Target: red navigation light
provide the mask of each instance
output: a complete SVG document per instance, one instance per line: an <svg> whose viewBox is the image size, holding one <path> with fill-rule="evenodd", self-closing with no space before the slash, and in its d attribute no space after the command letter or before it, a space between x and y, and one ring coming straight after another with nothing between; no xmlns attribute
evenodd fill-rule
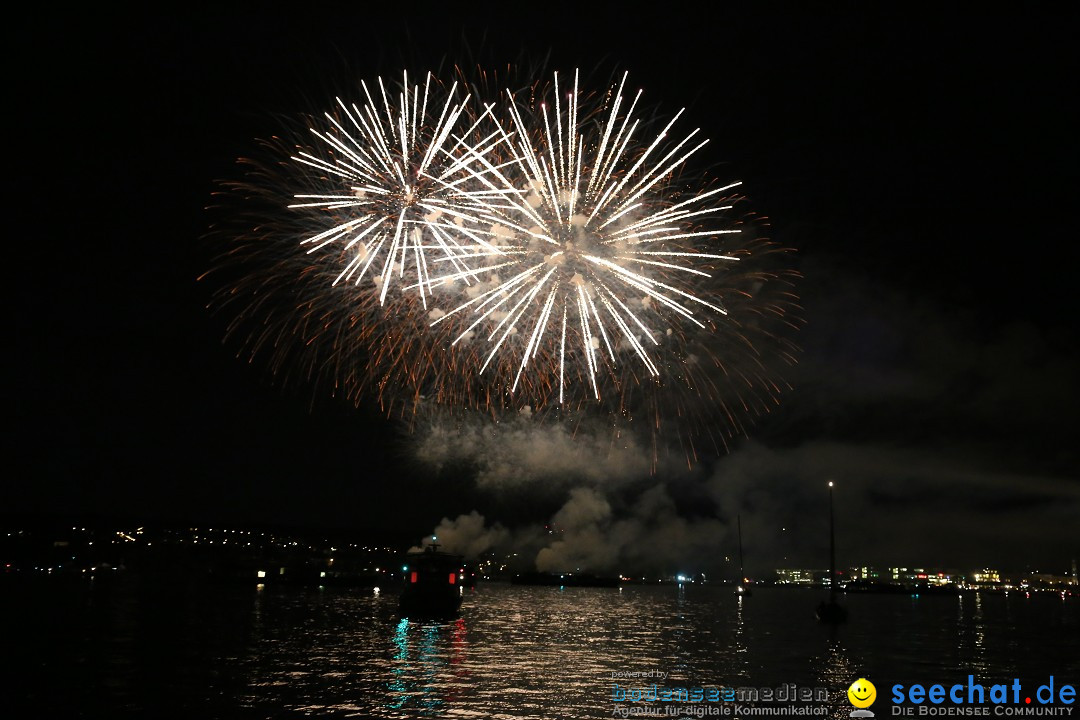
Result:
<svg viewBox="0 0 1080 720"><path fill-rule="evenodd" d="M410 582L413 583L417 583L418 579L418 574L415 570L411 574Z"/></svg>
<svg viewBox="0 0 1080 720"><path fill-rule="evenodd" d="M456 574L454 573L450 573L449 576L449 583L451 584L455 584L456 580Z"/></svg>

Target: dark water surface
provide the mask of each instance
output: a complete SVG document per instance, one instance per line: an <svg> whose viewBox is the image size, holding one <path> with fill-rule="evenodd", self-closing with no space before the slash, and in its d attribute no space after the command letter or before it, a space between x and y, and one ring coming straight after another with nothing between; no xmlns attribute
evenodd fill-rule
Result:
<svg viewBox="0 0 1080 720"><path fill-rule="evenodd" d="M818 625L812 615L821 593L800 589L762 588L742 601L726 587L694 585L608 589L521 587L491 582L468 592L460 619L443 623L406 621L397 615L397 595L357 589L219 586L126 576L105 583L23 582L2 586L5 658L13 667L4 700L4 717L114 717L266 718L311 716L366 717L587 718L612 717L614 687L775 687L788 683L829 691L831 717L847 717L846 687L857 677L867 677L878 686L877 717L888 717L892 684L966 683L969 673L987 686L1019 678L1028 695L1054 675L1056 684L1080 685L1080 601L1055 595L965 595L958 597L859 596L845 598L851 621L837 629ZM666 672L666 680L612 678L612 672Z"/></svg>

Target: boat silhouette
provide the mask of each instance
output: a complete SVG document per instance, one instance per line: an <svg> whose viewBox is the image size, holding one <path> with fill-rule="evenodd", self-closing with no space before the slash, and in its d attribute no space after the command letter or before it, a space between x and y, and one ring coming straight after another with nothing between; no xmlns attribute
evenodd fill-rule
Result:
<svg viewBox="0 0 1080 720"><path fill-rule="evenodd" d="M407 554L404 571L404 584L399 601L399 609L402 616L418 618L448 618L456 616L461 606L463 595L463 560L461 556L439 551L439 545L433 542L422 551Z"/></svg>
<svg viewBox="0 0 1080 720"><path fill-rule="evenodd" d="M830 551L829 596L828 602L822 601L815 610L815 615L820 623L834 625L846 622L848 615L848 611L836 601L837 579L835 553L835 528L833 504L833 491L834 483L830 480L828 484L829 490Z"/></svg>

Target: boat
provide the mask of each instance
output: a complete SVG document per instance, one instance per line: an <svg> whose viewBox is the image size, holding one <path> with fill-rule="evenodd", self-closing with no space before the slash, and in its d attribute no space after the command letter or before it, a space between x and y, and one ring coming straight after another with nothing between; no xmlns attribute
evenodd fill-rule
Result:
<svg viewBox="0 0 1080 720"><path fill-rule="evenodd" d="M828 602L822 601L814 611L818 621L824 624L836 625L847 621L848 611L836 601L837 579L835 553L835 529L833 505L833 482L829 481L828 485L829 489L830 549L829 594Z"/></svg>
<svg viewBox="0 0 1080 720"><path fill-rule="evenodd" d="M844 589L844 594L915 594L906 586L899 583L875 581L864 579L857 579L847 583Z"/></svg>
<svg viewBox="0 0 1080 720"><path fill-rule="evenodd" d="M960 594L960 588L954 583L950 583L939 585L926 582L904 583L862 579L848 582L844 588L844 594L889 595L903 594L918 597L923 595L934 596L956 596Z"/></svg>
<svg viewBox="0 0 1080 720"><path fill-rule="evenodd" d="M422 551L409 553L406 557L406 564L403 569L404 583L399 602L399 608L402 616L418 618L451 618L457 615L463 600L463 557L439 550L439 545L433 542Z"/></svg>

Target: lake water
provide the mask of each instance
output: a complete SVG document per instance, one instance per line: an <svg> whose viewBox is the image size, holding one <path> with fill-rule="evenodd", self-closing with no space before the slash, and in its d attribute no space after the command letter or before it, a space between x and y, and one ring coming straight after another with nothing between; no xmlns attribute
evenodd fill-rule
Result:
<svg viewBox="0 0 1080 720"><path fill-rule="evenodd" d="M845 598L851 620L836 629L817 624L812 613L822 594L804 589L762 588L741 601L728 587L691 585L610 589L523 587L489 582L467 592L460 618L449 622L417 622L399 618L395 593L355 589L276 587L229 587L126 576L104 583L33 582L1 587L5 627L4 653L14 668L3 702L22 717L98 717L273 718L308 717L602 718L631 706L673 708L672 703L615 702L619 692L672 688L821 688L830 696L821 714L848 717L847 686L861 676L878 686L877 717L889 716L892 685L967 683L969 673L986 686L1018 679L1029 696L1053 674L1056 684L1080 685L1080 601L1055 595L966 595L959 597L859 596ZM660 678L612 676L636 672L666 675ZM725 703L694 704L715 709Z"/></svg>

